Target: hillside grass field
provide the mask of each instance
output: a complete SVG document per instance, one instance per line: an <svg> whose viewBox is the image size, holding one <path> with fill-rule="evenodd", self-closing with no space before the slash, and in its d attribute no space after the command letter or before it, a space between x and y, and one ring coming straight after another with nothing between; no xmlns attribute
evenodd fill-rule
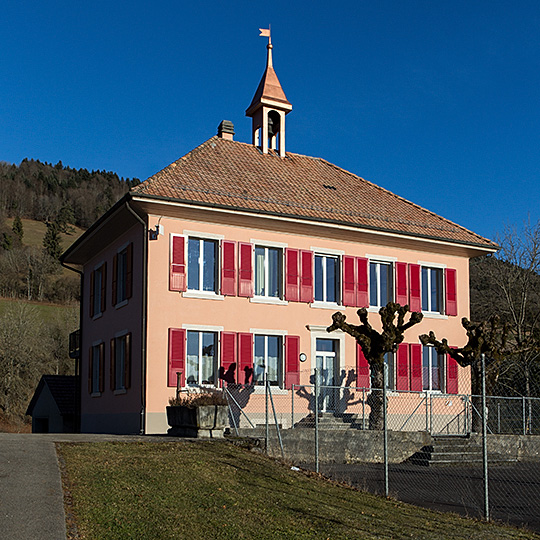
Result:
<svg viewBox="0 0 540 540"><path fill-rule="evenodd" d="M539 540L540 536L530 532L429 510L365 493L331 481L313 473L292 470L289 466L223 441L186 441L179 442L101 443L60 443L57 447L62 465L69 538L106 539L223 539L396 539L455 540L459 539L512 540Z"/></svg>
<svg viewBox="0 0 540 540"><path fill-rule="evenodd" d="M29 301L18 299L0 298L0 317L15 303L24 303L34 307L37 311L41 319L45 321L52 318L66 310L74 310L74 305L55 304L33 301Z"/></svg>
<svg viewBox="0 0 540 540"><path fill-rule="evenodd" d="M24 235L22 241L23 245L41 247L43 243L43 239L47 228L45 222L22 218L23 229ZM74 232L69 233L60 233L62 250L65 251L77 238L83 234L84 230L73 225ZM13 222L13 218L9 218L4 221L7 228L11 229Z"/></svg>

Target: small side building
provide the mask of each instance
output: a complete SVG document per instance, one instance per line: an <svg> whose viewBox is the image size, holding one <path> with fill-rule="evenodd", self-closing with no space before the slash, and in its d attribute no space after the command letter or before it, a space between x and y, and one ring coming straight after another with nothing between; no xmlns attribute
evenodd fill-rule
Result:
<svg viewBox="0 0 540 540"><path fill-rule="evenodd" d="M43 375L30 402L26 414L32 416L32 433L70 433L75 432L76 424L76 377L60 375Z"/></svg>

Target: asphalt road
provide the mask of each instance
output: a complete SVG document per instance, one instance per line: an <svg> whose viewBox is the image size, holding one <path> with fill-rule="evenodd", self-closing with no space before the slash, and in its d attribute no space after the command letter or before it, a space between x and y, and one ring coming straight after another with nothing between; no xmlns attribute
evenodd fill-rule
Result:
<svg viewBox="0 0 540 540"><path fill-rule="evenodd" d="M405 502L445 512L453 512L470 517L483 518L484 512L484 485L481 465L459 466L436 466L426 467L409 464L389 465L389 495ZM540 462L523 462L509 464L490 464L488 474L490 515L492 519L518 526L524 526L540 533ZM365 464L320 464L320 472L336 480L346 482L360 489L378 494L384 494L384 469L382 464Z"/></svg>

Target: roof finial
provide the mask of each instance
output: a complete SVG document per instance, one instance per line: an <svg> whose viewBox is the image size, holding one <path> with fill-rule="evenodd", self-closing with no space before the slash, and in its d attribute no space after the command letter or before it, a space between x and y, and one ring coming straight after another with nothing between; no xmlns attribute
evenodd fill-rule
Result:
<svg viewBox="0 0 540 540"><path fill-rule="evenodd" d="M272 60L272 49L273 47L271 41L271 26L270 24L268 29L259 29L260 31L260 37L268 37L267 54L267 67L273 67Z"/></svg>

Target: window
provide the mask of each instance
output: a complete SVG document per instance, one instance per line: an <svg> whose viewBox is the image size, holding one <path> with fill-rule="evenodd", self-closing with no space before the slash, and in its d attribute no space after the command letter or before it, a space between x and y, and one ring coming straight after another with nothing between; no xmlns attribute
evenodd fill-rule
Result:
<svg viewBox="0 0 540 540"><path fill-rule="evenodd" d="M124 302L131 297L132 291L132 244L130 243L115 255L113 263L113 292L112 290L113 305L117 305Z"/></svg>
<svg viewBox="0 0 540 540"><path fill-rule="evenodd" d="M421 267L421 280L422 311L438 313L444 313L443 296L443 270L440 268Z"/></svg>
<svg viewBox="0 0 540 540"><path fill-rule="evenodd" d="M186 374L185 379L187 385L198 385L202 384L215 385L217 378L217 332L212 332L187 331L187 353Z"/></svg>
<svg viewBox="0 0 540 540"><path fill-rule="evenodd" d="M282 277L282 250L278 248L255 246L255 296L281 298L282 292L281 275Z"/></svg>
<svg viewBox="0 0 540 540"><path fill-rule="evenodd" d="M106 264L103 263L91 273L90 296L90 316L95 317L100 316L105 310L105 306L106 292L105 288L106 284Z"/></svg>
<svg viewBox="0 0 540 540"><path fill-rule="evenodd" d="M122 391L127 390L130 386L131 360L131 334L127 334L114 338L111 341L111 389L114 391Z"/></svg>
<svg viewBox="0 0 540 540"><path fill-rule="evenodd" d="M211 292L217 292L217 242L213 240L208 240L190 237L188 241L188 275L187 286L188 290Z"/></svg>
<svg viewBox="0 0 540 540"><path fill-rule="evenodd" d="M282 367L282 337L269 335L254 335L254 358L253 383L257 385L263 385L265 373L270 386L281 386L283 378Z"/></svg>
<svg viewBox="0 0 540 540"><path fill-rule="evenodd" d="M434 347L430 346L422 346L422 378L423 390L435 390L440 391L443 387L444 359L444 355L438 354Z"/></svg>
<svg viewBox="0 0 540 540"><path fill-rule="evenodd" d="M385 380L386 384L386 390L395 390L395 367L394 354L390 352L385 354L384 361L387 367L386 372L386 376Z"/></svg>
<svg viewBox="0 0 540 540"><path fill-rule="evenodd" d="M315 255L315 301L330 303L338 303L338 274L338 258L333 256L321 255Z"/></svg>
<svg viewBox="0 0 540 540"><path fill-rule="evenodd" d="M100 394L103 392L104 372L104 343L100 343L91 347L91 353L89 375L89 394Z"/></svg>
<svg viewBox="0 0 540 540"><path fill-rule="evenodd" d="M369 300L370 306L377 307L386 306L388 302L393 301L393 268L392 263L378 262L370 262L369 289L370 298Z"/></svg>

